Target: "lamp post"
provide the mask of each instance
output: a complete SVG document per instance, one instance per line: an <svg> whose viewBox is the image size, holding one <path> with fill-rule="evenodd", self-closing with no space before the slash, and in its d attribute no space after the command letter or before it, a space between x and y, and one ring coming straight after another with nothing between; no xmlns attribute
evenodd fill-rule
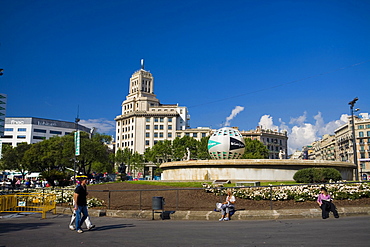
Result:
<svg viewBox="0 0 370 247"><path fill-rule="evenodd" d="M351 115L352 123L352 137L354 158L355 170L355 180L357 181L359 180L358 173L358 162L357 155L356 138L355 131L354 114L354 106L358 99L357 97L348 103L350 106Z"/></svg>

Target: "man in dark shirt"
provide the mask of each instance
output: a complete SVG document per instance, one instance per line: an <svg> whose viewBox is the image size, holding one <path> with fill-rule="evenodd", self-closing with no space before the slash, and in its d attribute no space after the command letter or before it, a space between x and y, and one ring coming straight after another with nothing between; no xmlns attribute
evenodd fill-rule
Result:
<svg viewBox="0 0 370 247"><path fill-rule="evenodd" d="M88 181L86 176L82 176L81 178L80 176L80 183L76 188L74 194L74 209L76 213L76 217L75 221L76 225L76 229L78 233L83 233L83 231L81 227L84 222L88 216L87 203L87 194L88 194L86 186L87 182ZM81 212L83 216L81 217Z"/></svg>

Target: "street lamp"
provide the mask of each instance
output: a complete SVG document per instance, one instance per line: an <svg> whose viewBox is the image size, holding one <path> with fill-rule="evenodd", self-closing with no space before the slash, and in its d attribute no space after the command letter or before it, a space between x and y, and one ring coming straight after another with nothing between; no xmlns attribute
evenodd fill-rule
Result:
<svg viewBox="0 0 370 247"><path fill-rule="evenodd" d="M350 106L351 115L352 123L352 137L354 158L355 170L355 180L357 181L359 180L358 173L358 166L357 153L356 140L355 131L354 114L354 106L355 104L358 100L358 98L357 97L348 103ZM357 111L360 109L356 109L355 111Z"/></svg>

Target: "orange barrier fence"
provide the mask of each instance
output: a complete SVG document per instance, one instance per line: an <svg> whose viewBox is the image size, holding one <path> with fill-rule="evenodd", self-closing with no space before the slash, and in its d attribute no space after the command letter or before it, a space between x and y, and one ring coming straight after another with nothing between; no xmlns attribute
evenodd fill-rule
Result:
<svg viewBox="0 0 370 247"><path fill-rule="evenodd" d="M46 218L46 212L53 210L53 213L56 214L56 195L49 193L15 193L17 194L1 195L0 198L0 212L14 212L18 213L23 212L34 212L42 214L42 218Z"/></svg>

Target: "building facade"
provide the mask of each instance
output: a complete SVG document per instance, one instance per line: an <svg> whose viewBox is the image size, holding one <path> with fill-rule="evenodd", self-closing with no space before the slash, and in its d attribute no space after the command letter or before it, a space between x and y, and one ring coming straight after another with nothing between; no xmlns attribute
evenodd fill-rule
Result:
<svg viewBox="0 0 370 247"><path fill-rule="evenodd" d="M2 135L0 139L4 145L11 145L15 147L20 143L27 142L25 143L31 144L39 142L50 138L54 136L62 136L67 135L73 132L77 129L85 132L90 133L90 129L81 125L77 125L73 122L69 122L57 120L46 119L42 118L28 117L5 117L4 135Z"/></svg>
<svg viewBox="0 0 370 247"><path fill-rule="evenodd" d="M288 152L288 147L287 143L288 139L287 132L285 131L281 132L275 131L268 129L262 129L262 128L258 126L255 130L245 131L240 131L240 132L244 138L249 138L253 140L258 140L264 144L267 148L269 151L269 159L277 159L281 158L286 159ZM282 157L278 155L282 152L283 156L284 157Z"/></svg>
<svg viewBox="0 0 370 247"><path fill-rule="evenodd" d="M133 73L130 79L129 86L129 92L122 104L122 110L120 115L115 118L116 124L116 150L128 148L134 152L143 154L147 148L154 146L157 142L167 140L173 140L177 137L181 137L187 135L198 140L211 134L211 128L204 128L190 129L190 116L186 107L175 104L161 104L154 93L154 77L150 72L145 70L142 62L141 69Z"/></svg>
<svg viewBox="0 0 370 247"><path fill-rule="evenodd" d="M370 176L370 121L369 114L360 114L363 116L361 118L356 116L354 117L355 137L356 142L357 162L359 166L358 170L361 178L367 180ZM341 161L345 161L354 163L353 141L352 128L352 120L349 116L348 122L335 130L335 137L336 145L335 149L336 155L336 160Z"/></svg>
<svg viewBox="0 0 370 247"><path fill-rule="evenodd" d="M314 150L314 159L319 160L332 160L332 161L336 160L336 142L335 135L333 135L325 134L322 138L322 139L313 143L312 146Z"/></svg>

